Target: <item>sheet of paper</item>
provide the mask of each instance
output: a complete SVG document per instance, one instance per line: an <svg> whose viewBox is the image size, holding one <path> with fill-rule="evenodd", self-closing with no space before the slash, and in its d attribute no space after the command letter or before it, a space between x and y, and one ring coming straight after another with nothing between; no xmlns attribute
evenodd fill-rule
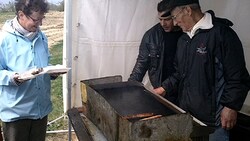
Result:
<svg viewBox="0 0 250 141"><path fill-rule="evenodd" d="M68 68L62 65L52 65L54 66L49 66L42 68L36 69L32 69L20 74L20 77L19 75L18 79L23 80L27 80L32 79L39 75L45 74L46 73L50 74L55 73L66 73L71 69L69 68Z"/></svg>
<svg viewBox="0 0 250 141"><path fill-rule="evenodd" d="M60 65L57 65L53 66L48 66L42 69L44 70L40 73L49 73L47 74L54 73L66 73L71 69L69 68L64 67L66 66Z"/></svg>

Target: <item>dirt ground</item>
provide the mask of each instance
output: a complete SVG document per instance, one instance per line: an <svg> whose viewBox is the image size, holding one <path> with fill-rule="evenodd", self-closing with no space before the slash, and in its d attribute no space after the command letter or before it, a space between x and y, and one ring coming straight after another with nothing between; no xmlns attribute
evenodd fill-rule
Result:
<svg viewBox="0 0 250 141"><path fill-rule="evenodd" d="M43 21L43 25L41 26L41 30L46 34L48 38L48 43L50 48L53 45L57 44L58 42L63 40L63 32L64 16L64 12L52 11L51 11L44 16L46 17Z"/></svg>
<svg viewBox="0 0 250 141"><path fill-rule="evenodd" d="M52 134L48 134L46 137L46 141L68 141L69 135L68 137L68 133L54 133ZM71 137L71 141L78 141L78 140L74 132L72 132Z"/></svg>

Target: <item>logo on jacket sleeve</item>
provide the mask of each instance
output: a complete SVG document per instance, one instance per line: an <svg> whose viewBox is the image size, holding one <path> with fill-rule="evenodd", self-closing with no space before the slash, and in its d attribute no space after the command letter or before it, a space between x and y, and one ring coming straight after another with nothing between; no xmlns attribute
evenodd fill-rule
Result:
<svg viewBox="0 0 250 141"><path fill-rule="evenodd" d="M196 52L201 55L203 55L207 53L207 48L202 42L198 48L197 48Z"/></svg>

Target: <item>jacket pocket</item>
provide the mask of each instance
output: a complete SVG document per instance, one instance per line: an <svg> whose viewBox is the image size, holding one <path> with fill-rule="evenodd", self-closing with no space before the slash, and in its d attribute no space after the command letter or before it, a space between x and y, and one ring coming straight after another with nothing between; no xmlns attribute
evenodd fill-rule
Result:
<svg viewBox="0 0 250 141"><path fill-rule="evenodd" d="M215 122L215 117L214 113L212 97L213 93L212 91L206 88L200 88L203 86L195 87L194 85L190 85L188 88L186 95L184 95L186 104L187 104L188 109L192 114L194 116L200 120L206 123L210 123L210 124Z"/></svg>
<svg viewBox="0 0 250 141"><path fill-rule="evenodd" d="M160 55L159 51L159 47L157 45L151 44L147 44L149 51L149 57L150 65L150 69L157 69L159 65Z"/></svg>

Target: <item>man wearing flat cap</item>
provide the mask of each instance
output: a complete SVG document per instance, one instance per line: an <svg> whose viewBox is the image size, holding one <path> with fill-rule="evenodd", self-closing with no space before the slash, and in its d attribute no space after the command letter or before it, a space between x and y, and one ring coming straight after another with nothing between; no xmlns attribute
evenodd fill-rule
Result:
<svg viewBox="0 0 250 141"><path fill-rule="evenodd" d="M174 24L182 28L185 33L179 39L177 45L176 59L174 64L176 64L177 71L165 81L162 86L154 90L156 93L161 94L163 93L170 94L177 89L178 91L178 101L180 107L208 125L215 127L215 132L209 135L209 141L229 141L229 131L235 126L237 119L237 111L241 110L243 104L249 90L250 79L249 74L246 68L242 44L239 38L235 32L231 27L234 24L229 20L216 17L213 11L202 12L198 0L171 0L170 4L172 17Z"/></svg>
<svg viewBox="0 0 250 141"><path fill-rule="evenodd" d="M158 13L159 23L155 25L146 32L143 37L139 48L139 52L136 63L130 76L128 80L131 81L135 81L142 82L143 78L148 70L148 75L151 83L154 88L160 87L163 81L175 71L173 64L174 56L175 56L177 40L183 33L179 27L174 27L169 7L169 0L164 0L159 2L157 8ZM175 102L176 97L177 93L173 97L170 95L165 95L167 99L173 102Z"/></svg>

